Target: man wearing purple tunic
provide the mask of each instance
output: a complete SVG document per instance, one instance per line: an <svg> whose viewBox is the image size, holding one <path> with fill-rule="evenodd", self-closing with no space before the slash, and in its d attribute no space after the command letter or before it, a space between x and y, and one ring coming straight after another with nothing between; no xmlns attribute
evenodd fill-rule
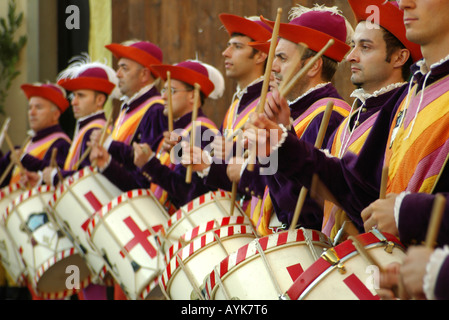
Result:
<svg viewBox="0 0 449 320"><path fill-rule="evenodd" d="M233 97L232 103L227 112L221 126L221 136L217 136L212 146L214 150L213 158L209 164L204 164L199 168L194 165L194 170L199 172L204 178L207 185L212 189L218 188L229 191L232 189L232 183L228 178L226 174L228 159L223 148L236 154L236 138L230 139L232 134L242 129L247 120L250 113L254 111L257 106L263 86L263 77L265 70L267 54L251 47L249 43L253 41L268 41L271 37L271 29L257 17L246 18L224 13L219 16L230 38L226 48L222 54L225 60L226 76L237 82L237 89ZM239 195L249 197L244 190L239 190ZM225 142L227 136L229 141Z"/></svg>
<svg viewBox="0 0 449 320"><path fill-rule="evenodd" d="M192 183L186 183L186 168L180 163L179 152L181 148L180 144L173 149L174 155L163 148L164 141L161 141L155 150L147 143L133 143L134 153L134 161L138 169L132 172L121 170L120 163L114 160L104 149L97 147L92 151L91 159L96 159L100 170L109 180L125 191L142 188L151 188L155 196L171 215L180 207L210 190L196 173L192 173ZM194 84L199 83L202 97L200 103L201 107L205 98L210 97L216 99L222 96L224 88L224 80L220 72L211 66L196 60L188 60L175 65L152 65L152 71L160 75L162 79L167 80L167 71L171 71L172 87L169 89L166 81L162 97L165 102L168 98L167 90L171 90L173 110L173 125L174 133L184 141L189 141L193 129L192 120L194 102ZM199 108L195 129L196 141L201 141L201 149L208 147L218 131L216 125L204 115L203 110ZM168 106L164 109L168 110Z"/></svg>
<svg viewBox="0 0 449 320"><path fill-rule="evenodd" d="M350 49L347 40L351 36L353 31L349 24L337 9L319 6L312 9L301 6L292 9L290 13L291 22L287 24L281 24L279 32L280 39L276 49L276 57L273 63L273 72L276 80L270 86L277 88L285 83L288 74L292 69L298 72L332 38L336 43L335 47L328 50L325 54L306 75L286 96L291 117L287 117L283 119L277 118L275 109L272 116L277 122L289 127L299 138L314 144L317 137L327 103L333 100L334 106L323 145L326 145L329 138L334 130L349 113L350 107L341 97L331 82L338 66ZM291 186L285 179L279 180L270 179L274 173L263 175L256 169L252 172L244 168L239 184L242 189L244 185L252 195L250 216L260 235L266 235L271 233L269 223L272 218L276 218L281 222L276 222L271 226L279 230L288 227L291 222L295 205L291 208L281 198L284 194L288 194ZM321 225L320 208L318 204L308 197L304 209L308 214L304 214L301 224L307 228L320 229ZM304 43L310 48L303 52L299 43ZM268 25L273 26L273 22L263 19ZM269 106L272 99L268 96L267 101ZM321 25L316 21L327 21Z"/></svg>
<svg viewBox="0 0 449 320"><path fill-rule="evenodd" d="M29 109L28 113L31 141L25 147L21 162L25 169L31 172L39 172L50 165L53 149L57 148L56 163L59 165L63 165L70 147L71 140L63 130L58 123L60 116L69 106L65 91L61 86L50 84L24 84L21 87L29 101ZM19 183L21 174L18 168L13 168L6 177L1 187L5 186L12 183ZM4 172L10 164L10 151L0 161L0 172Z"/></svg>
<svg viewBox="0 0 449 320"><path fill-rule="evenodd" d="M163 54L160 48L154 44L146 41L133 41L121 44L112 44L105 46L118 60L117 76L119 80L118 86L123 96L121 99L123 103L112 133L105 141L104 146L114 159L125 166L134 169L133 158L133 142L150 144L155 149L163 136L163 132L167 130L167 119L163 114L163 101L156 86L159 76L151 71L151 65L162 63ZM94 143L98 143L100 134L98 130L92 139Z"/></svg>
<svg viewBox="0 0 449 320"><path fill-rule="evenodd" d="M72 144L64 164L60 169L61 176L66 177L72 175L78 170L91 165L89 157L83 157L88 149L88 143L91 135L94 130L102 130L106 124L106 118L103 108L109 97L117 97L118 93L115 89L118 82L113 69L101 63L91 62L89 57L85 56L74 62L65 70L60 73L58 84L65 88L66 90L71 91L73 96L72 105L74 115L77 120ZM43 170L43 177L46 184L55 185L59 182L59 178L58 169L49 167Z"/></svg>

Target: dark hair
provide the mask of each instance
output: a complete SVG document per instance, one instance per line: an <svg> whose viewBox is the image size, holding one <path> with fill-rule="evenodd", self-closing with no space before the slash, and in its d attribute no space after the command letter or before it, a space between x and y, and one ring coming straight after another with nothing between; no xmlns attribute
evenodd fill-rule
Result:
<svg viewBox="0 0 449 320"><path fill-rule="evenodd" d="M231 38L234 37L238 36L247 37L249 38L251 42L254 42L255 40L248 36L244 34L235 32L233 34L232 32ZM252 55L250 57L251 59L260 51L252 47L253 50ZM266 70L266 69L268 62L266 58L264 66L264 70Z"/></svg>
<svg viewBox="0 0 449 320"><path fill-rule="evenodd" d="M195 87L194 86L184 82L183 83L185 86L186 90L190 91L194 91L195 89ZM200 100L201 106L203 106L206 98L203 92L201 90L200 93Z"/></svg>
<svg viewBox="0 0 449 320"><path fill-rule="evenodd" d="M386 28L380 27L383 31L383 38L386 44L386 49L387 53L386 60L387 62L391 62L391 58L393 54L397 51L402 49L406 49L406 48L392 33L385 29ZM402 70L402 75L404 80L405 80L409 79L410 75L410 69L413 63L413 59L411 55L410 56L406 63L403 65Z"/></svg>
<svg viewBox="0 0 449 320"><path fill-rule="evenodd" d="M337 70L338 66L338 62L332 59L325 56L322 56L323 63L321 76L324 81L326 81L330 82L334 76ZM303 61L310 58L316 56L317 52L310 49L306 49L302 57Z"/></svg>

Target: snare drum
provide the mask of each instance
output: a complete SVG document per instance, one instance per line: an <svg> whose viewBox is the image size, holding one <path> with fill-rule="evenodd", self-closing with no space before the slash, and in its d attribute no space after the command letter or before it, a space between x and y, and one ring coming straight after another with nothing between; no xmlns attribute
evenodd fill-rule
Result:
<svg viewBox="0 0 449 320"><path fill-rule="evenodd" d="M90 246L86 237L86 229L92 215L113 199L122 194L122 191L96 170L90 167L86 167L65 179L63 183L57 187L49 203L53 211L57 222L61 229L71 238L76 245L80 247L89 266L92 270L95 282L101 281L105 281L105 264L103 259Z"/></svg>
<svg viewBox="0 0 449 320"><path fill-rule="evenodd" d="M220 221L223 218L231 216L230 215L231 204L235 206L234 216L239 216L247 218L241 209L236 203L232 204L231 194L223 191L219 191L215 192L210 192L197 198L181 208L169 219L165 228L167 241L164 247L165 251L171 247L174 243L177 243L180 237L187 232L200 225L208 222L214 220ZM250 224L249 219L247 224Z"/></svg>
<svg viewBox="0 0 449 320"><path fill-rule="evenodd" d="M206 298L210 300L229 300L233 299L246 300L276 300L282 298L284 293L293 283L299 275L317 260L322 252L332 246L329 238L319 231L304 229L299 229L273 234L253 241L232 254L218 264L206 279L205 288Z"/></svg>
<svg viewBox="0 0 449 320"><path fill-rule="evenodd" d="M1 219L0 224L0 260L4 268L13 282L14 286L22 287L26 285L26 269L24 264L17 249L12 241L10 236L5 228L3 219ZM14 185L6 187L0 190L0 213L2 217L8 207L20 194L24 192L20 184L14 184Z"/></svg>
<svg viewBox="0 0 449 320"><path fill-rule="evenodd" d="M375 266L372 266L358 253L351 240L347 240L339 245L326 251L318 260L303 273L287 291L287 295L293 300L378 300L379 298L375 290L376 279L378 279L379 272ZM405 248L394 236L374 230L370 232L360 235L356 237L359 241L379 263L383 267L393 262L397 262L401 263L405 255Z"/></svg>
<svg viewBox="0 0 449 320"><path fill-rule="evenodd" d="M168 213L162 208L150 189L141 189L127 192L116 198L93 215L87 229L88 236L93 247L105 260L108 269L114 278L121 286L125 294L131 299L145 299L151 288L153 279L156 279L163 267L163 257L159 241L159 233L163 233L163 226L168 220Z"/></svg>
<svg viewBox="0 0 449 320"><path fill-rule="evenodd" d="M170 257L170 260L160 278L160 284L163 292L167 298L173 300L204 299L201 290L205 277L213 270L214 266L229 255L256 238L254 231L247 224L242 225L228 226L209 232L202 236L196 238L186 246L181 248L177 248L170 251L175 253Z"/></svg>
<svg viewBox="0 0 449 320"><path fill-rule="evenodd" d="M74 246L72 242L60 232L51 215L47 212L49 200L54 192L54 188L45 186L27 191L14 200L6 210L4 216L5 226L20 254L26 266L30 283L37 293L44 298L50 296L56 298L63 298L75 293L85 285L90 276L90 272L83 257ZM74 279L73 288L68 286L69 274L66 273L69 267L76 266L76 279Z"/></svg>

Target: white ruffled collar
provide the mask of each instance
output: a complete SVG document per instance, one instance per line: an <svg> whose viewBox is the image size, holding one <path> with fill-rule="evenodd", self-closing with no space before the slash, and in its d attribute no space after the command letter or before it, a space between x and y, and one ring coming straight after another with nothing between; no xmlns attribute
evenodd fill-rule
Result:
<svg viewBox="0 0 449 320"><path fill-rule="evenodd" d="M369 99L372 98L380 96L393 90L401 87L407 83L408 82L397 82L399 83L394 83L384 87L372 93L368 93L362 88L357 89L352 92L350 96L354 98L358 99L364 103Z"/></svg>
<svg viewBox="0 0 449 320"><path fill-rule="evenodd" d="M297 98L295 100L291 101L288 100L288 104L291 105L295 104L295 103L303 98L312 92L319 89L324 87L331 83L332 82L328 82L324 83L321 83L310 89L306 92Z"/></svg>

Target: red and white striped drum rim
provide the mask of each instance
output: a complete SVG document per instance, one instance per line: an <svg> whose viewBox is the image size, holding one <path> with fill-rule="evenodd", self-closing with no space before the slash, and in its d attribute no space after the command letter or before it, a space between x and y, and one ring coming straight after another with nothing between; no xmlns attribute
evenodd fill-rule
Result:
<svg viewBox="0 0 449 320"><path fill-rule="evenodd" d="M212 220L204 224L198 226L187 232L181 236L179 241L175 242L167 251L164 256L165 263L169 263L170 259L181 249L187 244L208 232L219 229L223 227L235 225L247 225L251 227L249 224L245 223L246 221L245 217L241 216L224 217L218 221Z"/></svg>
<svg viewBox="0 0 449 320"><path fill-rule="evenodd" d="M319 231L313 230L296 229L294 230L277 233L258 239L252 241L227 257L214 269L206 279L205 290L206 298L211 299L212 292L221 279L235 267L244 261L259 254L259 244L261 249L265 252L271 249L291 243L298 243L307 241L304 232L305 231L311 232L312 237L311 237L310 241L323 243L331 247L331 244L329 238Z"/></svg>
<svg viewBox="0 0 449 320"><path fill-rule="evenodd" d="M67 177L64 181L64 183L60 183L56 188L54 193L49 202L49 205L52 207L56 206L58 200L65 192L68 189L76 182L89 175L92 174L96 173L95 169L91 167L86 167L78 171L71 176Z"/></svg>
<svg viewBox="0 0 449 320"><path fill-rule="evenodd" d="M61 300L71 296L86 288L91 284L92 284L92 279L90 276L81 282L79 288L69 289L59 292L49 293L41 292L37 292L38 295L42 298L46 300Z"/></svg>
<svg viewBox="0 0 449 320"><path fill-rule="evenodd" d="M175 250L170 250L171 256L169 254L167 257L169 262L160 277L161 284L163 285L165 290L166 290L169 281L176 271L180 266L177 258L174 257L178 256L183 261L184 261L197 252L211 244L218 242L213 234L216 234L220 240L229 237L241 235L254 235L253 231L249 226L245 225L238 225L234 226L225 227L215 230L214 232L208 233L196 239L186 246L177 251Z"/></svg>
<svg viewBox="0 0 449 320"><path fill-rule="evenodd" d="M106 205L92 215L90 220L87 226L86 231L90 237L91 237L95 228L102 218L115 208L124 202L131 199L143 196L151 196L152 194L151 189L138 189L126 192L119 196L115 198Z"/></svg>
<svg viewBox="0 0 449 320"><path fill-rule="evenodd" d="M28 199L34 196L39 194L44 193L54 192L54 187L45 185L46 186L41 186L37 188L26 191L14 200L12 202L8 207L5 212L3 218L5 223L9 216L16 206Z"/></svg>
<svg viewBox="0 0 449 320"><path fill-rule="evenodd" d="M297 300L310 285L323 273L330 268L334 268L337 266L326 260L322 256L300 275L287 292L287 294L291 300ZM376 231L359 235L356 237L364 247L368 248L379 244L386 244L388 242L393 244L405 251L404 245L399 241L397 237L387 233L381 233L384 238L383 242L376 234L381 232ZM332 248L340 259L342 260L357 251L351 240L347 240Z"/></svg>
<svg viewBox="0 0 449 320"><path fill-rule="evenodd" d="M228 199L232 199L231 195L227 192L223 191L213 191L215 192L210 192L199 197L193 200L186 205L182 208L175 212L167 222L167 229L173 226L184 218L185 214L188 214L193 211L197 209L203 205L208 203L213 200Z"/></svg>
<svg viewBox="0 0 449 320"><path fill-rule="evenodd" d="M22 189L22 185L19 183L15 183L17 184L10 185L5 187L1 189L0 190L0 201L4 199L7 196L21 189Z"/></svg>

